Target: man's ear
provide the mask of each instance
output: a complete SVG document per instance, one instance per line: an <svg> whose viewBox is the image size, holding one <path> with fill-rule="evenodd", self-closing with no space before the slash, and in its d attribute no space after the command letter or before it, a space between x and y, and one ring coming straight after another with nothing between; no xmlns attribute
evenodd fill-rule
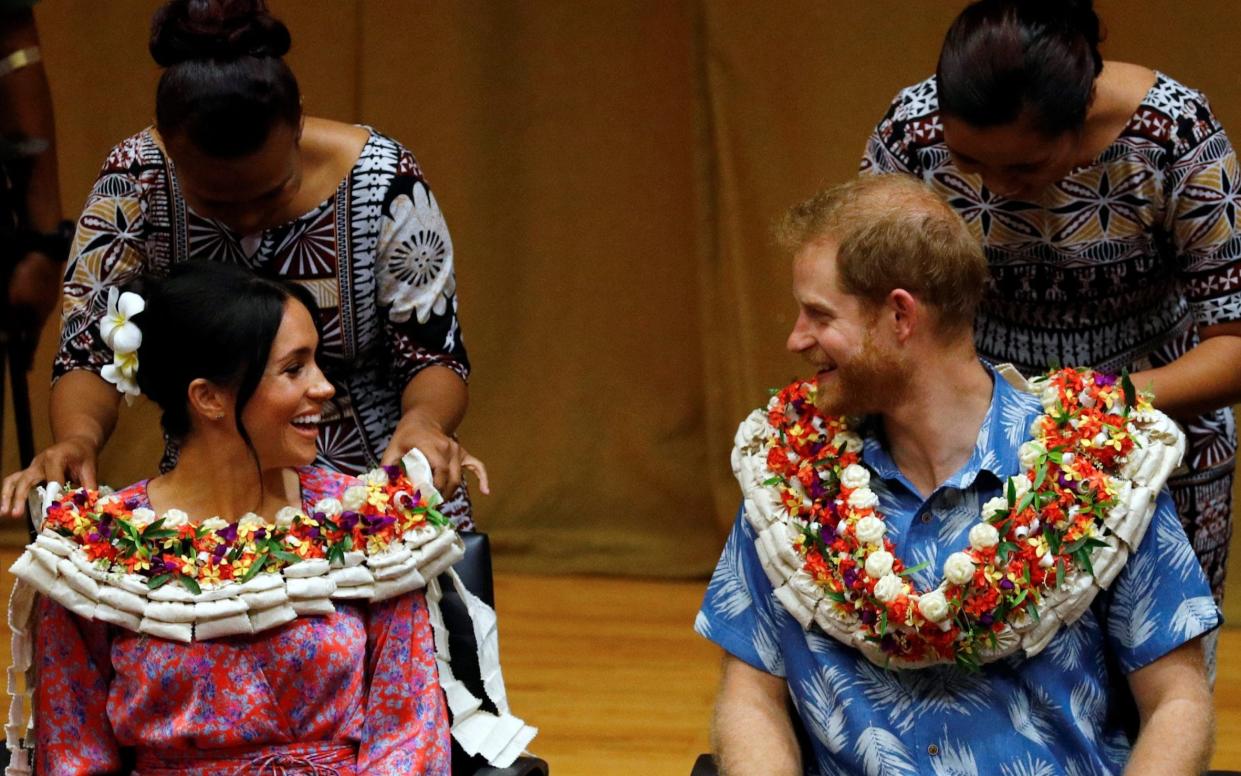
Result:
<svg viewBox="0 0 1241 776"><path fill-rule="evenodd" d="M885 301L889 311L893 327L893 333L899 342L905 343L924 322L925 310L915 297L904 289L898 288L892 290Z"/></svg>
<svg viewBox="0 0 1241 776"><path fill-rule="evenodd" d="M196 378L189 385L187 391L187 400L190 417L200 421L215 421L223 419L232 412L232 400L231 393L205 378Z"/></svg>

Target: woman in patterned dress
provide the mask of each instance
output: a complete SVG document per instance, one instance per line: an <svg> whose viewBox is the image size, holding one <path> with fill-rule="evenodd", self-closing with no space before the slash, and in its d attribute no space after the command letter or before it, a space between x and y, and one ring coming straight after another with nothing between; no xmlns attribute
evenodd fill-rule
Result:
<svg viewBox="0 0 1241 776"><path fill-rule="evenodd" d="M95 486L97 456L116 422L117 394L97 374L110 357L98 333L109 290L145 273L163 274L191 256L240 265L305 286L318 303L325 369L338 387L337 397L324 411L318 463L338 471L356 474L378 463L393 463L402 451L418 446L432 463L436 486L451 497L443 509L460 527L471 525L470 505L460 477L464 453L453 435L466 410L469 363L458 323L452 245L444 219L414 157L398 143L372 129L302 115L298 84L282 57L291 44L286 26L268 14L262 0L171 0L153 19L150 51L163 70L156 97L156 124L121 142L110 152L79 220L65 283L61 346L54 365L50 412L55 445L40 455L12 492L23 492L39 480L65 480ZM22 504L6 492L0 508L17 516ZM163 467L176 458L170 445Z"/></svg>
<svg viewBox="0 0 1241 776"><path fill-rule="evenodd" d="M1241 179L1234 150L1203 95L1148 67L1102 60L1098 51L1099 21L1088 0L981 0L965 9L947 33L935 77L901 91L869 140L862 168L865 173L900 172L920 177L952 203L983 243L991 269L990 285L975 326L978 351L989 360L1012 362L1029 375L1058 362L1114 372L1129 369L1138 388L1153 386L1160 407L1185 425L1190 440L1185 469L1169 483L1181 518L1218 601L1222 596L1231 526L1231 497L1236 439L1231 405L1241 397L1241 239L1236 226Z"/></svg>
<svg viewBox="0 0 1241 776"><path fill-rule="evenodd" d="M420 589L379 603L336 601L334 614L305 616L258 634L181 643L82 618L42 596L33 652L38 681L34 694L37 773L52 776L116 773L132 759L143 776L183 776L276 771L293 774L448 774L450 769L450 738L425 596ZM269 522L283 506L307 511L323 497L339 498L356 478L314 466L318 416L335 391L314 360L319 338L312 315L314 299L301 288L218 263L194 262L176 266L165 280L145 283L146 310L131 319L143 333L138 355L137 386L161 407L164 430L179 443L179 461L169 472L121 490L119 496L129 509L184 510L190 524L253 511Z"/></svg>

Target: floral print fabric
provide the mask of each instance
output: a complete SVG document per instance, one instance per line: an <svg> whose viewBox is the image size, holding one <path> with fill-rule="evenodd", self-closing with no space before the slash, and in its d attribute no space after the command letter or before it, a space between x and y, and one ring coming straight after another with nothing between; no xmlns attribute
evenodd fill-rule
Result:
<svg viewBox="0 0 1241 776"><path fill-rule="evenodd" d="M110 152L79 219L65 281L61 344L53 369L54 379L73 369L101 370L113 357L100 335L99 322L106 309L108 291L146 273L166 274L174 264L192 258L232 263L304 285L317 302L323 366L339 391L325 408L319 441L319 465L357 475L377 465L401 414L400 392L419 371L431 365L443 366L468 379L469 362L459 327L452 244L446 223L413 155L393 140L373 130L352 169L326 201L292 221L254 235L242 236L190 209L182 195L175 167L148 129L121 142ZM460 527L470 527L469 500L463 488L440 509ZM169 447L162 468L170 468L176 453Z"/></svg>
<svg viewBox="0 0 1241 776"><path fill-rule="evenodd" d="M83 620L47 599L40 600L35 656L39 680L35 695L37 773L53 776L111 773L120 767L121 747L137 748L138 760L159 774L213 773L236 760L258 767L266 748L319 743L354 750L348 774L448 774L451 765L447 710L439 684L425 595L419 591L368 606L335 601L336 613L325 617L303 616L280 628L257 635L183 644ZM338 497L353 478L309 466L300 471L305 508L324 497ZM144 481L121 492L148 505Z"/></svg>
<svg viewBox="0 0 1241 776"><path fill-rule="evenodd" d="M805 760L807 774L1014 776L1021 774L1120 774L1132 748L1126 725L1137 722L1125 676L1220 625L1220 616L1169 499L1164 491L1145 536L1109 590L1101 592L1081 619L1060 631L1042 652L1030 659L1015 655L971 672L950 665L903 671L887 671L814 626L806 632L778 601L755 551L755 533L740 513L713 576L694 628L752 667L785 679L812 748ZM872 424L863 427L862 463L867 469L897 555L908 565L927 564L911 576L921 589L938 586L947 554L964 545L985 501L1001 494L1000 483L1021 472L1018 451L1032 420L1044 411L1035 397L1020 393L996 376L991 405L968 463L924 500L895 465Z"/></svg>
<svg viewBox="0 0 1241 776"><path fill-rule="evenodd" d="M1119 138L1090 164L1076 169L1033 201L1007 200L988 190L977 177L958 171L945 145L934 77L900 91L868 142L862 172L902 172L922 178L957 210L984 246L991 272L990 284L975 325L978 353L996 362L1011 362L1026 374L1038 374L1057 362L1112 373L1156 368L1179 358L1199 342L1200 327L1241 320L1241 238L1238 233L1236 200L1241 193L1241 174L1233 148L1203 94L1160 73ZM1168 483L1182 522L1219 601L1222 595L1231 525L1231 490L1237 444L1233 411L1227 407L1186 422L1189 470Z"/></svg>

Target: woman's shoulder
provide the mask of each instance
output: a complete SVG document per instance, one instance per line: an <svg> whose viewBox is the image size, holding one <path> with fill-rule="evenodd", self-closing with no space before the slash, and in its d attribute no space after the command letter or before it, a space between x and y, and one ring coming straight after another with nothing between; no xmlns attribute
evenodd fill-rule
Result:
<svg viewBox="0 0 1241 776"><path fill-rule="evenodd" d="M134 509L142 507L150 508L150 501L147 488L150 479L144 479L131 484L119 490L115 491L114 495L129 509Z"/></svg>
<svg viewBox="0 0 1241 776"><path fill-rule="evenodd" d="M138 171L156 165L163 166L164 154L155 140L152 128L148 127L116 143L109 152L102 167L102 173L127 173L136 175Z"/></svg>
<svg viewBox="0 0 1241 776"><path fill-rule="evenodd" d="M901 89L892 100L883 121L906 122L939 115L937 84L936 77L930 76L924 80Z"/></svg>
<svg viewBox="0 0 1241 776"><path fill-rule="evenodd" d="M1170 160L1182 159L1212 138L1219 136L1218 145L1227 145L1222 126L1212 111L1205 94L1160 71L1154 71L1155 79L1139 105L1126 132L1127 135L1145 138L1166 148L1170 153Z"/></svg>
<svg viewBox="0 0 1241 776"><path fill-rule="evenodd" d="M348 487L361 484L361 480L355 476L316 465L308 465L297 469L302 493L303 504L309 506L324 498L339 498Z"/></svg>

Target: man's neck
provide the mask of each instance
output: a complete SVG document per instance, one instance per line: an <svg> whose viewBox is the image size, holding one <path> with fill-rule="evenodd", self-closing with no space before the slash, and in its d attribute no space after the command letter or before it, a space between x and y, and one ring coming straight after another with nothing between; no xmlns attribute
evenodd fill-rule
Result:
<svg viewBox="0 0 1241 776"><path fill-rule="evenodd" d="M993 387L992 375L977 359L971 348L968 353L963 351L924 361L911 379L906 399L897 406L882 414L883 427L892 459L900 470L923 497L930 494L969 460L991 402Z"/></svg>

